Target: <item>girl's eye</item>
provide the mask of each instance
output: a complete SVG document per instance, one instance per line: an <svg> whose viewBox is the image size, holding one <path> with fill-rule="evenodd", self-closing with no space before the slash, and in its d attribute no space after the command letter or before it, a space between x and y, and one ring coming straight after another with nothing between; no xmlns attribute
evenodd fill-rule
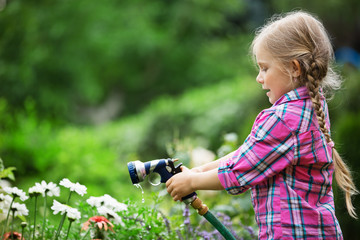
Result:
<svg viewBox="0 0 360 240"><path fill-rule="evenodd" d="M268 69L264 67L260 69L262 70L260 71L266 72L267 70Z"/></svg>

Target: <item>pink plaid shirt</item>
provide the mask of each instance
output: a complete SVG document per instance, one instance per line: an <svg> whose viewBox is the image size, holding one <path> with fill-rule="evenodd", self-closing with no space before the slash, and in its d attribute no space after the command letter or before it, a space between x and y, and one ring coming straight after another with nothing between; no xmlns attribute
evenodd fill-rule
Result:
<svg viewBox="0 0 360 240"><path fill-rule="evenodd" d="M285 94L270 108L262 111L257 117L250 134L244 142L230 159L221 162L218 171L218 176L225 189L231 194L239 194L251 188L252 200L256 218L259 228L259 239L342 239L342 233L337 219L335 215L334 200L332 189L332 176L334 169L332 157L332 149L333 143L328 144L319 127L306 87L300 87ZM330 126L326 101L322 98L323 109L326 116L326 124Z"/></svg>

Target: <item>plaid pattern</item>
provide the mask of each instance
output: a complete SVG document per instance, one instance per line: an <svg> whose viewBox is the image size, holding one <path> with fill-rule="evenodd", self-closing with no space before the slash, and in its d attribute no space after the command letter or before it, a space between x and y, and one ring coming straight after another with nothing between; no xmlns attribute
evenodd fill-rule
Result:
<svg viewBox="0 0 360 240"><path fill-rule="evenodd" d="M262 111L257 117L248 137L235 153L233 157L220 163L218 176L225 189L231 194L239 194L251 188L252 199L256 220L259 226L259 239L342 239L342 233L338 222L335 216L334 201L332 189L332 176L334 169L332 157L332 149L333 143L327 144L324 136L320 130L306 87L300 87L285 94L270 108ZM327 105L324 98L322 98L323 109L326 116L326 124L330 127Z"/></svg>

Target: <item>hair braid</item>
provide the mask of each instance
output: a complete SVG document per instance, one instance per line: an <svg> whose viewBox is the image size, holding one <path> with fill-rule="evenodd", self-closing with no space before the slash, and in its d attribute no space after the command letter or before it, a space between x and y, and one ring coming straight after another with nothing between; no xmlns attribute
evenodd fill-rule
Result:
<svg viewBox="0 0 360 240"><path fill-rule="evenodd" d="M312 103L314 109L316 114L320 129L323 133L328 143L332 142L332 140L328 128L326 127L325 116L320 100L320 84L321 82L318 64L316 61L311 61L310 68L307 74L307 81L305 81ZM342 159L337 150L333 146L333 156L335 167L335 178L337 182L339 187L345 192L346 204L349 214L354 218L358 218L351 200L351 196L359 193L354 184L352 180L351 173L348 167Z"/></svg>
<svg viewBox="0 0 360 240"><path fill-rule="evenodd" d="M306 81L306 85L310 95L314 109L315 110L317 119L321 130L324 134L327 142L330 143L332 140L327 127L326 128L325 116L324 111L323 111L320 99L320 92L319 94L321 80L320 78L321 76L318 65L316 61L313 61L310 66L310 69L307 75L307 77L308 81Z"/></svg>

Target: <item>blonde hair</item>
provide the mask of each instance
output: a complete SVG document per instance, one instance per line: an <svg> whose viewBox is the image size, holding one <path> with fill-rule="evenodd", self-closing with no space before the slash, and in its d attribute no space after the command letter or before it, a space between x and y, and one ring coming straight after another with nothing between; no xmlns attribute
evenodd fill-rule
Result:
<svg viewBox="0 0 360 240"><path fill-rule="evenodd" d="M298 86L306 86L310 95L319 125L328 143L332 142L329 130L326 125L325 115L321 105L320 96L320 88L327 94L339 88L341 84L341 78L332 70L331 66L334 60L333 48L326 30L321 22L315 17L308 13L299 11L289 13L284 16L278 15L274 17L264 26L257 31L251 46L253 57L260 46L270 52L274 59L280 63L285 70L289 71L289 64L294 60L298 61L300 68L300 74L299 79L292 81ZM336 149L333 146L333 157L335 169L335 178L339 187L344 191L346 198L346 205L350 216L357 218L356 212L350 197L358 192L352 180L351 174L347 166L341 158Z"/></svg>

